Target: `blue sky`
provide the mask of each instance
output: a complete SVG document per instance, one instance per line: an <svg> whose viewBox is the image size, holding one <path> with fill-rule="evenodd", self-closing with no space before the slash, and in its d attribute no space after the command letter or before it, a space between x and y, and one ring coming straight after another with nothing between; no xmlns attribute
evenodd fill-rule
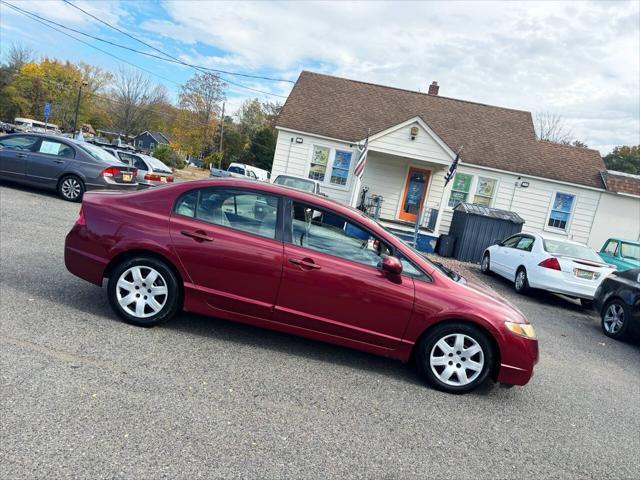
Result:
<svg viewBox="0 0 640 480"><path fill-rule="evenodd" d="M302 68L402 88L424 91L432 80L439 81L441 95L536 112L549 112L561 115L575 137L606 154L615 145L640 143L640 2L420 2L250 2L70 0L104 20L185 61L213 68L295 80ZM13 42L28 45L39 55L92 63L115 72L122 63L19 14L0 4L0 52L4 54ZM76 29L141 50L153 51L57 0L9 1L24 9ZM157 75L148 74L152 80L165 85L174 98L180 84L194 73L193 69L153 59L85 38L84 40ZM286 97L292 84L226 76L230 81ZM247 97L285 101L230 85L226 93L231 112Z"/></svg>

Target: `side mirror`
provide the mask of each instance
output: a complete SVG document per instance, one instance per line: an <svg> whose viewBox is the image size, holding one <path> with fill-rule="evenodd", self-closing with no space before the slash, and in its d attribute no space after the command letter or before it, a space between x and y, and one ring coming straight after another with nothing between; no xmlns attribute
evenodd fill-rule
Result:
<svg viewBox="0 0 640 480"><path fill-rule="evenodd" d="M493 245L499 245L499 247L502 243L502 240L500 239L494 239L492 243L490 244Z"/></svg>
<svg viewBox="0 0 640 480"><path fill-rule="evenodd" d="M387 255L383 257L381 265L381 270L391 274L398 275L402 273L402 265L399 259L391 255Z"/></svg>

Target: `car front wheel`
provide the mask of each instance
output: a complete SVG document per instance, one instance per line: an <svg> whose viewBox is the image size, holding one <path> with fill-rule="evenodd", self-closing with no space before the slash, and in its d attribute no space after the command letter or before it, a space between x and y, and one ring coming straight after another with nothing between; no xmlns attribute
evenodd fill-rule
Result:
<svg viewBox="0 0 640 480"><path fill-rule="evenodd" d="M120 263L112 272L109 278L108 289L108 297L113 310L123 319L127 322L137 326L149 327L157 325L170 319L178 312L180 304L178 281L173 271L164 263L158 259L147 257L136 257Z"/></svg>
<svg viewBox="0 0 640 480"><path fill-rule="evenodd" d="M611 338L619 340L626 338L627 332L629 315L627 306L621 301L616 299L610 302L603 308L601 316L602 320L601 325L604 334Z"/></svg>
<svg viewBox="0 0 640 480"><path fill-rule="evenodd" d="M434 327L419 343L416 357L419 371L428 384L437 389L450 393L466 393L473 390L486 380L493 364L494 353L490 342L486 334L480 329L472 325L461 323L447 323Z"/></svg>
<svg viewBox="0 0 640 480"><path fill-rule="evenodd" d="M490 268L490 255L489 253L485 253L482 260L481 265L481 272L485 274L489 274L491 273Z"/></svg>

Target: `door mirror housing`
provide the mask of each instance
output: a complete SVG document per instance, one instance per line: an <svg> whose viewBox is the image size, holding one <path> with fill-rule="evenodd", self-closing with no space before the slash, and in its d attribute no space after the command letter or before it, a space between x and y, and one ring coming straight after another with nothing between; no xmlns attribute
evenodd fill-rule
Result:
<svg viewBox="0 0 640 480"><path fill-rule="evenodd" d="M380 265L381 270L390 274L398 275L401 274L403 269L402 264L399 259L391 255L387 255L382 258L381 267Z"/></svg>

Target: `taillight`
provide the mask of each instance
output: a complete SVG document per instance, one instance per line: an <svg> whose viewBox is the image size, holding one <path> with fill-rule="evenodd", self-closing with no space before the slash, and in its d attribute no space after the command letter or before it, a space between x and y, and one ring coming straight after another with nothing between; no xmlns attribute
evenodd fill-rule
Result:
<svg viewBox="0 0 640 480"><path fill-rule="evenodd" d="M174 181L174 177L170 176L168 177L167 178L167 182L172 182Z"/></svg>
<svg viewBox="0 0 640 480"><path fill-rule="evenodd" d="M149 174L145 174L144 177L145 180L156 181L160 181L161 178L160 175Z"/></svg>
<svg viewBox="0 0 640 480"><path fill-rule="evenodd" d="M544 268L547 268L560 271L561 269L558 259L554 257L551 257L544 260L538 264L540 266Z"/></svg>
<svg viewBox="0 0 640 480"><path fill-rule="evenodd" d="M133 177L136 177L138 173L138 169L136 168L134 168L133 173Z"/></svg>
<svg viewBox="0 0 640 480"><path fill-rule="evenodd" d="M120 173L120 169L112 166L113 167L108 167L103 170L100 175L100 176L105 177L113 177L119 174Z"/></svg>
<svg viewBox="0 0 640 480"><path fill-rule="evenodd" d="M83 226L86 225L83 209L82 206L79 212L78 217L75 224Z"/></svg>

